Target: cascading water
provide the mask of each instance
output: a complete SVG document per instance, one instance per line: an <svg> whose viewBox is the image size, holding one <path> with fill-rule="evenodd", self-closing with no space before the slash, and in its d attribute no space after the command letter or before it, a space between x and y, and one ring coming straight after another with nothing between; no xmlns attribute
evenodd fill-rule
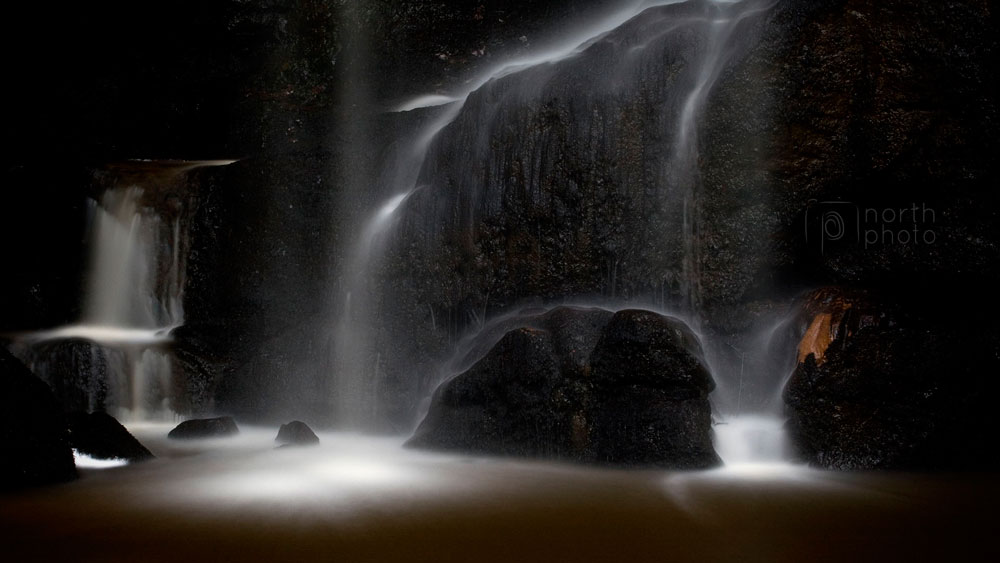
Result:
<svg viewBox="0 0 1000 563"><path fill-rule="evenodd" d="M141 205L145 190L136 184L123 188L113 188L106 191L94 212L92 234L94 255L82 324L139 329L168 329L182 324L184 315L182 301L185 271L181 249L187 245L181 238L180 216L166 221L155 212Z"/></svg>
<svg viewBox="0 0 1000 563"><path fill-rule="evenodd" d="M396 210L409 194L403 193L395 196L383 205L364 229L357 249L349 262L347 282L342 311L334 333L333 354L333 364L337 377L334 395L338 422L347 427L362 427L377 416L378 366L369 361L369 351L367 345L372 329L369 319L364 316L369 306L366 274L369 270L373 257L385 231L390 225Z"/></svg>
<svg viewBox="0 0 1000 563"><path fill-rule="evenodd" d="M398 210L416 189L417 177L429 146L437 134L458 112L452 107L387 158L388 164L373 182L356 177L349 178L348 184L355 186L355 191L369 191L392 194L389 198L380 203L374 214L364 220L357 230L359 234L341 254L348 258L336 266L335 278L340 280L342 292L334 297L332 312L334 318L330 362L334 375L332 383L332 402L335 407L334 419L343 428L368 429L378 425L379 357L372 343L377 327L376 298L371 282L383 252L387 234L398 218ZM356 176L353 167L346 166Z"/></svg>
<svg viewBox="0 0 1000 563"><path fill-rule="evenodd" d="M180 236L180 218L176 217L167 224L157 213L140 205L145 189L135 185L120 189L113 188L105 192L95 214L93 231L94 257L83 321L85 326L98 326L130 331L153 331L148 343L127 338L113 345L92 332L89 338L103 347L113 346L123 353L126 365L113 367L109 371L128 381L115 384L119 408L125 410L118 415L140 420L170 412L172 360L164 345L169 341L169 330L183 323L182 295L185 269L181 249L188 245ZM166 256L158 255L166 249ZM127 397L122 389L128 389Z"/></svg>
<svg viewBox="0 0 1000 563"><path fill-rule="evenodd" d="M524 109L562 103L571 117L569 134L587 139L586 158L596 165L604 153L610 161L626 159L628 130L617 130L634 109L629 97L656 108L653 130L640 158L659 169L654 180L637 199L635 211L659 218L645 221L666 231L657 239L646 225L624 239L638 257L611 256L599 306L654 305L659 310L683 317L700 333L700 214L699 127L712 87L729 64L752 44L739 30L743 22L768 10L774 2L630 2L591 27L534 56L504 63L470 82L467 89L456 94L423 96L400 106L397 111L439 112L384 169L377 193L390 194L361 229L340 275L348 280L335 336L336 402L355 424L378 413L381 374L391 362L374 350L390 356L401 342L376 338L386 306L377 279L385 252L403 243L432 253L450 227L468 233L503 211L496 201L506 199L512 159L528 185L516 188L535 200L545 197L547 177L555 174L546 140L532 124L520 130ZM781 458L781 424L775 410L729 408L730 387L758 375L722 373L732 367L719 362L720 423L717 444L726 461ZM658 278L647 285L624 288L617 271L629 261L653 261L650 274ZM449 321L447 342L455 343L461 333L483 327L490 294L465 320ZM410 331L442 330L432 300L424 304L403 304L429 311L430 326L409 327ZM560 296L564 303L586 300L586 292L571 289ZM623 174L621 184L639 183L649 168ZM664 80L669 84L658 93L650 93L651 84ZM598 110L619 118L617 124L597 117ZM733 418L754 411L755 419Z"/></svg>
<svg viewBox="0 0 1000 563"><path fill-rule="evenodd" d="M120 419L133 421L174 417L176 389L170 332L184 323L183 294L186 283L186 258L189 245L187 224L193 202L184 182L187 173L195 168L227 164L231 161L167 162L135 161L111 172L114 179L92 206L88 238L92 253L81 322L56 329L18 335L13 350L60 394L58 390L75 387L84 397L61 397L69 409L110 410Z"/></svg>
<svg viewBox="0 0 1000 563"><path fill-rule="evenodd" d="M370 427L378 414L379 367L373 351L372 336L379 314L371 302L372 276L384 249L388 230L396 223L399 210L409 196L420 187L420 177L428 153L439 134L459 116L469 96L488 82L534 66L554 63L577 54L593 40L621 25L646 6L646 2L629 2L627 6L609 15L595 25L588 26L546 50L531 57L503 63L471 81L465 90L452 96L434 95L421 96L402 105L394 111L404 112L441 106L446 106L394 154L388 158L380 177L370 185L355 178L350 184L365 183L367 187L376 186L375 192L391 194L364 223L352 245L341 252L350 258L338 266L337 278L345 280L339 308L335 307L334 333L331 358L334 372L333 401L338 411L335 418L344 426L358 428ZM351 90L346 95L353 100L358 93ZM681 1L673 0L650 5L665 5Z"/></svg>
<svg viewBox="0 0 1000 563"><path fill-rule="evenodd" d="M785 419L782 392L797 363L798 335L794 329L792 312L784 311L761 322L742 339L740 349L736 349L728 342L712 342L707 359L713 373L729 372L724 374L727 385L720 385L713 394L712 399L716 422L713 428L716 451L728 466L751 466L784 464L790 456L790 451L784 426ZM722 346L730 347L727 351L719 350Z"/></svg>
<svg viewBox="0 0 1000 563"><path fill-rule="evenodd" d="M704 32L707 44L696 69L690 90L684 100L677 125L672 157L667 168L666 183L675 186L682 194L682 230L684 247L681 276L681 309L688 312L695 320L700 307L699 272L699 245L700 235L698 225L697 199L699 195L700 173L698 166L699 149L697 120L703 109L707 97L732 52L729 39L740 20L751 12L745 11L707 18L701 23L708 28Z"/></svg>

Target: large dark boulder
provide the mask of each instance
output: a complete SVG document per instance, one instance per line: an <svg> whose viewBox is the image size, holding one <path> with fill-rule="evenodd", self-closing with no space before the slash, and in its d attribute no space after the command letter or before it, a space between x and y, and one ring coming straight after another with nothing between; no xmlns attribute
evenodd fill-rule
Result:
<svg viewBox="0 0 1000 563"><path fill-rule="evenodd" d="M288 446L315 445L319 444L320 440L308 425L300 421L294 421L281 425L275 440L281 447Z"/></svg>
<svg viewBox="0 0 1000 563"><path fill-rule="evenodd" d="M596 407L591 412L590 447L599 460L617 464L664 464L681 468L702 468L718 462L711 442L711 407L706 396L716 387L703 362L701 347L697 338L685 324L677 319L642 310L625 310L616 314L607 325L591 356L591 378Z"/></svg>
<svg viewBox="0 0 1000 563"><path fill-rule="evenodd" d="M215 417L217 418L197 419L193 419L182 422L168 433L168 437L172 439L194 439L226 437L235 435L239 433L238 427L235 421L232 417Z"/></svg>
<svg viewBox="0 0 1000 563"><path fill-rule="evenodd" d="M703 468L719 463L711 444L711 417L707 394L714 386L701 361L697 339L682 322L649 311L629 310L618 312L563 307L521 319L529 326L508 331L478 363L437 388L428 414L407 445L414 447L472 453L556 459L630 467L649 466L680 468Z"/></svg>
<svg viewBox="0 0 1000 563"><path fill-rule="evenodd" d="M77 475L67 433L65 416L46 385L34 375L4 347L0 345L0 442L4 450L4 459L0 466L0 491L68 481L74 479Z"/></svg>
<svg viewBox="0 0 1000 563"><path fill-rule="evenodd" d="M428 415L408 444L415 447L503 455L534 457L568 457L573 453L572 435L566 424L571 413L563 412L556 400L556 392L563 387L549 333L535 329L523 328L511 331L480 361L467 371L442 386L435 395ZM579 399L568 402L571 407Z"/></svg>
<svg viewBox="0 0 1000 563"><path fill-rule="evenodd" d="M127 429L112 416L104 412L84 413L79 412L69 414L69 438L72 448L78 452L97 459L118 459L134 462L146 461L155 458L151 452L129 433Z"/></svg>
<svg viewBox="0 0 1000 563"><path fill-rule="evenodd" d="M592 377L597 384L608 386L637 383L652 387L669 389L686 396L704 396L714 388L714 384L703 364L703 354L699 340L681 320L644 310L625 310L616 314L605 328L591 355Z"/></svg>
<svg viewBox="0 0 1000 563"><path fill-rule="evenodd" d="M992 444L990 404L1000 388L993 379L1000 368L1000 343L994 335L963 324L959 317L948 322L900 306L893 301L868 292L829 288L812 292L803 302L797 328L802 337L798 349L798 365L784 390L790 438L801 459L816 466L841 469L979 469L997 467L1000 460Z"/></svg>

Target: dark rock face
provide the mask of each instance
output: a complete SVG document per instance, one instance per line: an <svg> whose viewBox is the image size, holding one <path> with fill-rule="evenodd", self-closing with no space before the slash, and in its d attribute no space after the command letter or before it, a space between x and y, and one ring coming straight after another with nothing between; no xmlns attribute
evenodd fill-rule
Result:
<svg viewBox="0 0 1000 563"><path fill-rule="evenodd" d="M945 324L915 309L901 310L897 304L867 292L829 288L811 293L803 303L798 366L784 390L790 438L804 461L823 467L841 469L983 469L1000 466L1000 460L991 441L990 405L1000 386L992 380L1000 365L1000 343L995 336L960 326L957 319Z"/></svg>
<svg viewBox="0 0 1000 563"><path fill-rule="evenodd" d="M728 45L735 54L723 65L696 123L698 156L695 181L686 183L671 162L683 93L711 45L702 2L653 8L588 46L578 56L493 80L471 95L454 121L441 132L423 164L419 191L406 202L396 245L389 252L382 290L387 342L399 343L399 363L383 358L386 373L403 373L415 362L432 366L434 348L475 327L478 317L501 315L528 302L557 303L569 296L622 302L693 303L712 341L733 337L735 347L744 348L739 335L805 288L835 283L934 295L946 300L957 293L996 303L990 286L1000 280L994 161L987 148L997 146L996 103L986 77L997 44L988 31L991 14L983 2L971 1L952 5L835 0L811 2L781 1L735 26ZM845 219L846 236L833 241L820 219L833 212ZM899 238L916 228L921 239ZM695 227L683 229L685 212Z"/></svg>
<svg viewBox="0 0 1000 563"><path fill-rule="evenodd" d="M103 409L108 406L109 394L109 375L114 378L114 371L127 364L124 353L98 345L90 341L81 339L67 339L31 344L19 344L15 352L48 384L57 400L66 412L89 412Z"/></svg>
<svg viewBox="0 0 1000 563"><path fill-rule="evenodd" d="M413 377L450 354L450 345L485 319L505 314L530 301L546 305L588 297L665 306L696 293L707 336L721 337L745 331L756 316L804 288L833 283L962 298L975 307L997 304L992 289L999 281L996 96L991 84L997 44L987 1L783 0L740 24L733 36L736 54L720 69L697 123L698 177L686 199L668 166L681 94L711 44L704 1L657 8L589 46L580 56L487 83L442 134L421 169L423 189L408 203L398 242L372 283L372 303L383 303L372 362L384 374L384 414L394 429L414 422L414 398L429 390ZM0 330L52 327L77 319L85 260L80 243L93 164L128 158L251 158L226 172L214 171L200 203L191 262L188 323L177 344L193 414L219 409L251 419L317 418L330 409L325 381L331 376L305 357L328 357L328 320L308 295L342 295L340 281L326 279L326 266L342 262L365 216L388 194L371 185L412 123L439 116L435 109L374 117L410 94L449 93L475 72L528 50L547 32L618 2L311 1L12 7L11 21L45 21L47 49L14 59L0 238L12 241L9 275L0 276ZM920 222L879 220L852 229L867 211L916 205L932 210ZM848 231L862 236L825 240L819 219L832 210L848 219ZM12 53L35 41L29 25L2 38ZM899 243L899 232L917 226L934 244ZM74 408L91 409L74 389L55 389ZM65 64L56 72L38 53L63 52ZM822 201L848 201L849 208L829 208ZM679 229L684 215L692 217L689 232Z"/></svg>
<svg viewBox="0 0 1000 563"><path fill-rule="evenodd" d="M86 186L89 181L87 172L77 167L57 168L50 165L21 164L5 168L0 173L4 188L4 202L0 209L0 240L9 241L4 275L0 276L0 332L48 328L66 323L78 316L85 255L81 237L87 218L86 199L81 191L66 190L66 186ZM47 178L47 182L38 182L39 177Z"/></svg>
<svg viewBox="0 0 1000 563"><path fill-rule="evenodd" d="M288 446L293 446L314 445L319 444L320 440L308 425L300 421L293 421L286 424L282 424L275 439L276 443L280 444L281 447Z"/></svg>
<svg viewBox="0 0 1000 563"><path fill-rule="evenodd" d="M230 417L216 417L218 418L200 419L193 419L182 422L168 433L168 437L174 439L192 439L226 437L238 434L239 430L234 419Z"/></svg>
<svg viewBox="0 0 1000 563"><path fill-rule="evenodd" d="M414 303L450 304L460 319L471 309L488 305L500 309L526 298L556 299L569 295L589 295L622 300L645 298L656 303L673 303L690 296L681 274L687 257L682 205L693 186L689 168L673 160L678 141L673 134L682 126L681 108L697 80L698 66L707 53L708 19L721 16L702 3L686 3L650 9L590 44L578 55L492 80L470 95L456 118L438 136L427 157L419 183L425 186L410 199L400 229L399 267L417 283L399 284ZM438 271L457 279L440 284ZM433 279L420 272L435 272Z"/></svg>
<svg viewBox="0 0 1000 563"><path fill-rule="evenodd" d="M4 348L0 345L0 441L5 449L4 460L0 465L0 490L10 490L73 480L77 475L67 433L65 416L46 385L36 377Z"/></svg>
<svg viewBox="0 0 1000 563"><path fill-rule="evenodd" d="M985 2L971 1L948 5L890 1L780 2L764 17L761 39L740 63L720 76L705 112L701 169L704 183L697 210L705 229L701 237L700 271L707 318L717 326L738 328L749 304L766 296L771 288L809 288L831 284L943 296L974 291L983 293L976 299L993 299L985 288L998 279L998 241L995 216L996 165L987 148L997 145L997 103L987 83L997 43L989 28L993 17ZM837 239L834 224L823 220L842 220L843 234Z"/></svg>
<svg viewBox="0 0 1000 563"><path fill-rule="evenodd" d="M335 239L336 196L343 189L337 155L327 153L248 159L223 167L199 170L199 204L193 220L191 237L193 248L188 264L188 288L185 294L185 325L175 332L177 355L201 400L195 411L204 413L219 409L242 418L280 422L295 417L319 417L326 406L311 403L324 395L324 374L310 364L313 357L321 357L327 336L323 333L323 307L318 307L315 297L327 291L329 259L323 242Z"/></svg>
<svg viewBox="0 0 1000 563"><path fill-rule="evenodd" d="M408 446L485 454L556 459L630 467L643 466L702 468L719 463L711 444L711 419L707 393L715 386L698 359L697 339L680 321L646 311L628 310L615 313L562 307L526 319L527 324L545 328L519 328L508 331L489 352L469 369L442 385L436 392L428 414L409 442Z"/></svg>
<svg viewBox="0 0 1000 563"><path fill-rule="evenodd" d="M69 438L71 447L79 452L98 459L119 459L135 462L146 461L156 457L137 440L113 417L102 411L92 413L73 413L68 416L69 424Z"/></svg>

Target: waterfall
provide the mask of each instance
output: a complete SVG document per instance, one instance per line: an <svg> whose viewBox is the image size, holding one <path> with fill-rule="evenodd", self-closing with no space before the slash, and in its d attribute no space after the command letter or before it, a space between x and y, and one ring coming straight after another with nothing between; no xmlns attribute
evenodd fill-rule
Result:
<svg viewBox="0 0 1000 563"><path fill-rule="evenodd" d="M171 419L175 417L178 382L174 380L175 371L170 332L184 323L183 295L186 284L186 259L189 246L188 223L195 199L187 183L187 173L199 167L225 165L232 161L134 161L110 167L99 200L91 202L87 237L91 255L80 322L68 326L16 335L13 350L43 379L49 383L70 410L108 410L122 420Z"/></svg>
<svg viewBox="0 0 1000 563"><path fill-rule="evenodd" d="M182 324L184 315L182 302L185 272L185 263L181 249L187 245L181 237L180 216L167 221L154 210L141 204L145 189L137 185L130 185L124 188L113 188L106 191L94 212L92 242L94 251L83 319L83 325L104 326L128 329L148 329L166 331Z"/></svg>
<svg viewBox="0 0 1000 563"><path fill-rule="evenodd" d="M367 181L352 177L348 182L356 191L359 184L379 193L390 193L358 230L356 238L340 253L348 258L337 266L336 277L342 281L343 292L339 297L339 307L334 305L333 336L331 363L333 371L332 393L337 412L334 417L344 426L355 428L371 428L378 413L378 365L372 360L379 355L373 350L372 339L378 315L371 300L372 280L388 234L407 198L419 187L420 174L426 164L427 154L438 137L461 113L470 95L492 81L534 66L550 64L577 54L596 38L616 28L649 6L674 4L683 0L668 0L649 4L642 1L633 1L598 22L579 30L541 52L526 58L505 62L468 82L465 89L452 95L424 95L402 104L394 111L403 112L443 106L438 115L403 143L403 148L388 158L376 181ZM345 92L345 98L353 107L359 94L355 87ZM360 135L360 129L352 116L353 130Z"/></svg>
<svg viewBox="0 0 1000 563"><path fill-rule="evenodd" d="M400 208L417 188L418 174L431 143L439 132L457 115L461 105L456 104L449 107L443 114L406 143L401 150L389 158L390 163L372 184L393 195L379 204L374 214L366 219L351 247L343 252L348 258L337 267L337 277L344 281L339 310L335 306L331 364L335 373L332 388L333 402L337 410L334 417L342 426L359 429L371 428L379 416L378 397L378 353L373 350L372 339L377 320L371 299L372 277L383 252L388 233L396 222Z"/></svg>
<svg viewBox="0 0 1000 563"><path fill-rule="evenodd" d="M763 320L743 338L739 349L728 343L713 342L707 357L711 370L718 380L723 371L728 385L720 384L712 395L713 408L715 412L714 439L717 452L728 466L746 466L785 463L790 453L784 426L782 391L797 365L798 335L794 329L795 311L789 308ZM728 354L721 353L720 346L729 347Z"/></svg>
<svg viewBox="0 0 1000 563"><path fill-rule="evenodd" d="M367 366L370 353L368 341L371 337L371 320L364 316L369 305L367 298L368 292L366 275L370 268L373 257L385 231L390 225L397 208L403 203L409 193L401 193L388 200L370 220L363 230L356 250L349 261L346 271L348 276L342 311L334 332L333 363L337 378L334 390L334 403L338 410L337 417L339 422L349 427L362 427L377 416L377 365Z"/></svg>
<svg viewBox="0 0 1000 563"><path fill-rule="evenodd" d="M675 1L623 2L620 8L529 55L504 62L471 79L461 91L421 96L399 106L395 112L426 111L425 125L388 158L369 187L383 198L356 227L354 239L340 251L346 258L337 266L342 286L333 322L333 390L340 420L361 429L378 417L382 377L394 370L419 370L411 352L416 345L385 335L383 328L393 323L386 313L414 319L421 310L430 323L406 327L410 334L447 330L447 342L452 346L464 330L476 330L489 314L489 292L475 308L448 312L446 319L436 315L434 296L423 302L387 293L380 285L386 255L407 246L424 256L437 251L449 228L465 233L501 213L513 159L523 159L524 181L516 188L531 198L544 198L546 178L553 174L547 141L524 120L524 107L533 109L555 99L575 120L567 126L571 134L584 139L595 166L601 153L629 150L627 131L609 119L633 110L631 105L652 104L656 112L649 134L651 146L640 149L643 160L658 171L651 177L646 169L623 172L619 182L626 187L652 177L651 185L635 189L635 208L656 216L667 232L646 228L622 237L642 259L651 255L653 279L646 285L624 286L618 268L629 259L611 255L603 296L611 305L656 303L659 309L686 317L697 331L700 317L699 266L699 163L700 121L714 84L735 56L746 50L747 43L739 30L744 21L769 9L774 1ZM562 298L572 302L588 295L571 288ZM401 299L411 313L397 311ZM659 90L650 94L651 83Z"/></svg>

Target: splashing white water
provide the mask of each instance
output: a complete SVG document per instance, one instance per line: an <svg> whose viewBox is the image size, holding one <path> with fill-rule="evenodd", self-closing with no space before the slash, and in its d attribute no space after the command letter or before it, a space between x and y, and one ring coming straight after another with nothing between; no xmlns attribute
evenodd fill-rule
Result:
<svg viewBox="0 0 1000 563"><path fill-rule="evenodd" d="M124 466L130 464L127 460L115 458L109 459L103 459L95 458L83 453L78 452L78 450L72 449L75 464L77 468L86 469L106 469Z"/></svg>
<svg viewBox="0 0 1000 563"><path fill-rule="evenodd" d="M145 329L106 325L77 324L50 330L42 330L24 334L20 337L26 342L38 342L63 339L80 339L109 344L146 344L165 343L171 340L170 331L172 327Z"/></svg>
<svg viewBox="0 0 1000 563"><path fill-rule="evenodd" d="M721 420L714 427L714 439L716 451L727 466L757 463L779 463L787 458L787 444L782 419L775 416L755 415L747 415Z"/></svg>

